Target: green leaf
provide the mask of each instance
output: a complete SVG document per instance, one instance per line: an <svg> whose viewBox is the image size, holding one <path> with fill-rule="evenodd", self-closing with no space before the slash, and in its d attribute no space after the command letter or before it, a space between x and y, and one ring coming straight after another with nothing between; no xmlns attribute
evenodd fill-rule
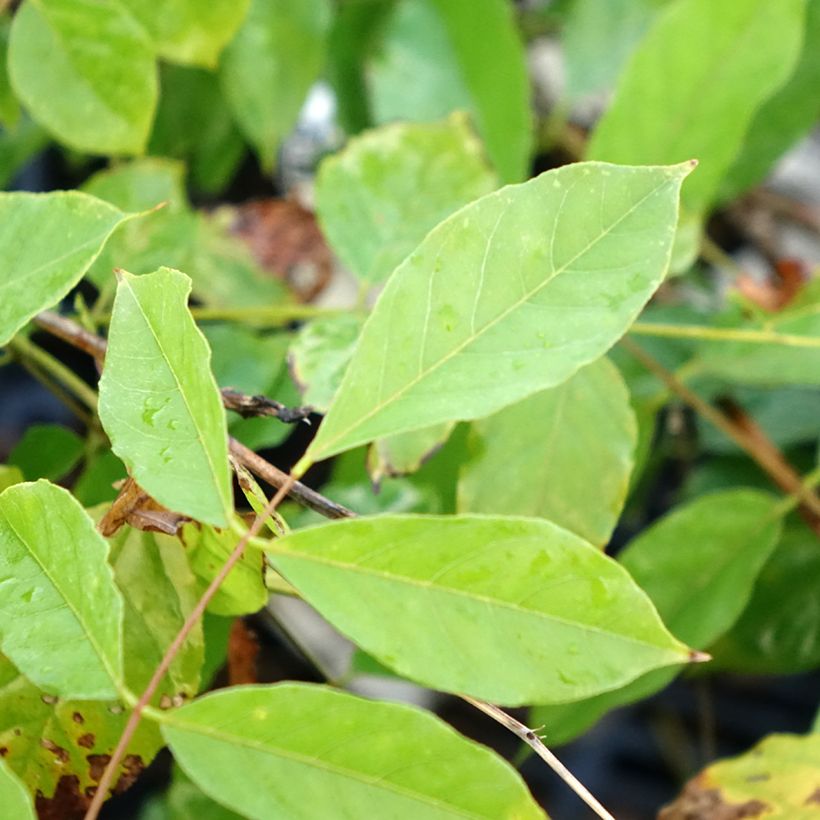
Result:
<svg viewBox="0 0 820 820"><path fill-rule="evenodd" d="M411 706L370 701L324 687L299 684L243 687L210 694L172 713L162 729L180 766L205 793L248 818L288 817L294 820L322 817L385 817L418 820L425 818L544 818L515 770L489 750L462 737L436 717Z"/></svg>
<svg viewBox="0 0 820 820"><path fill-rule="evenodd" d="M164 269L138 277L124 272L120 276L109 331L107 356L100 383L99 418L111 441L113 451L123 460L134 480L162 505L203 522L226 526L233 509L230 472L228 462L225 412L210 366L210 349L187 309L190 279L178 271Z"/></svg>
<svg viewBox="0 0 820 820"><path fill-rule="evenodd" d="M176 538L157 538L154 533L144 532L124 526L111 541L111 562L125 603L124 643L127 650L125 657L125 674L130 690L142 692L199 598L199 590L182 543ZM192 697L197 694L204 655L204 643L201 624L197 624L174 659L153 700L158 704L163 698Z"/></svg>
<svg viewBox="0 0 820 820"><path fill-rule="evenodd" d="M194 239L194 219L188 206L184 183L185 168L181 163L165 159L146 158L118 165L93 175L83 186L84 191L125 211L144 212L163 206L124 226L116 232L87 272L86 277L99 288L112 281L115 269L123 268L137 274L147 273L163 266L185 267L189 261Z"/></svg>
<svg viewBox="0 0 820 820"><path fill-rule="evenodd" d="M214 67L222 50L233 37L244 19L251 0L210 0L206 3L196 0L164 0L160 14L153 0L121 0L122 4L151 36L155 49L161 57L174 62Z"/></svg>
<svg viewBox="0 0 820 820"><path fill-rule="evenodd" d="M820 662L820 596L816 581L820 572L820 551L817 547L817 537L800 521L796 519L787 524L782 539L761 572L748 605L734 627L710 650L719 668L749 674L792 674L816 668Z"/></svg>
<svg viewBox="0 0 820 820"><path fill-rule="evenodd" d="M812 128L820 114L817 91L820 81L820 1L808 0L802 51L793 73L786 83L759 108L749 127L743 146L728 172L720 193L722 199L729 200L763 180L777 159Z"/></svg>
<svg viewBox="0 0 820 820"><path fill-rule="evenodd" d="M576 0L570 5L562 33L562 49L565 63L567 95L570 100L576 101L592 94L610 91L631 53L663 4L664 0L611 0L602 4L596 0Z"/></svg>
<svg viewBox="0 0 820 820"><path fill-rule="evenodd" d="M722 178L741 147L746 130L758 107L783 83L793 69L800 47L805 0L751 0L739 3L716 3L711 0L682 0L671 4L660 14L634 54L620 80L613 103L595 128L588 149L588 158L621 163L672 163L695 157L702 165L682 194L682 205L691 212L701 212L712 202Z"/></svg>
<svg viewBox="0 0 820 820"><path fill-rule="evenodd" d="M233 177L245 154L245 143L235 124L220 86L218 75L214 72L164 64L160 77L162 92L149 144L149 152L156 155L183 159L188 167L192 186L207 193L220 193Z"/></svg>
<svg viewBox="0 0 820 820"><path fill-rule="evenodd" d="M310 87L318 77L325 58L325 43L330 23L330 7L326 0L252 0L250 10L244 23L224 53L220 66L223 89L240 128L254 146L265 170L274 167L279 143L293 128Z"/></svg>
<svg viewBox="0 0 820 820"><path fill-rule="evenodd" d="M0 760L0 803L8 817L12 817L16 820L37 820L31 796L25 788L21 781L17 778L4 761Z"/></svg>
<svg viewBox="0 0 820 820"><path fill-rule="evenodd" d="M188 820L198 817L208 820L244 820L243 817L216 803L194 784L176 764L173 770L171 787L165 792L150 799L139 816L139 820Z"/></svg>
<svg viewBox="0 0 820 820"><path fill-rule="evenodd" d="M3 613L2 650L33 682L50 692L66 697L103 699L116 697L123 678L122 622L123 602L107 560L109 547L83 509L67 491L41 480L35 483L18 484L5 490L0 496L0 576L3 580L0 604Z"/></svg>
<svg viewBox="0 0 820 820"><path fill-rule="evenodd" d="M5 262L0 283L0 346L6 344L23 325L37 313L59 301L82 277L116 227L131 217L108 204L82 193L73 191L36 194L15 192L0 194L0 254Z"/></svg>
<svg viewBox="0 0 820 820"><path fill-rule="evenodd" d="M558 702L586 697L624 684L650 669L686 662L690 652L667 632L649 601L622 568L580 538L546 521L524 518L385 516L371 519L355 519L295 532L273 543L267 551L272 565L331 623L369 653L404 676L431 687L513 705L535 702Z"/></svg>
<svg viewBox="0 0 820 820"><path fill-rule="evenodd" d="M294 379L301 388L303 402L320 412L326 412L339 388L361 331L363 318L354 313L341 313L315 319L307 323L300 329L290 347L289 352Z"/></svg>
<svg viewBox="0 0 820 820"><path fill-rule="evenodd" d="M706 804L712 817L762 816L792 820L809 820L817 814L818 774L820 767L820 734L805 735L773 734L766 738L745 754L713 763L688 783L680 797L663 810L670 818L690 816Z"/></svg>
<svg viewBox="0 0 820 820"><path fill-rule="evenodd" d="M119 740L129 715L121 704L115 702L62 700L40 690L18 672L8 660L0 656L0 745L4 750L4 761L26 785L29 793L38 795L38 807L44 816L64 817L68 801L74 798L79 805L87 805L88 790L97 786L104 766ZM127 788L164 744L156 724L150 721L142 721L128 747L125 759L119 768L117 792Z"/></svg>
<svg viewBox="0 0 820 820"><path fill-rule="evenodd" d="M0 128L0 188L4 189L10 186L15 176L32 158L46 147L49 143L48 134L28 117L28 116L24 115L13 130Z"/></svg>
<svg viewBox="0 0 820 820"><path fill-rule="evenodd" d="M14 91L34 118L62 143L80 151L102 154L139 154L145 148L158 95L157 72L153 49L142 28L119 3L80 3L75 0L27 0L14 16L9 47L9 72Z"/></svg>
<svg viewBox="0 0 820 820"><path fill-rule="evenodd" d="M9 487L23 482L24 478L22 473L17 467L5 465L0 465L0 492L1 492Z"/></svg>
<svg viewBox="0 0 820 820"><path fill-rule="evenodd" d="M92 507L99 504L112 501L117 497L118 493L113 484L126 478L126 470L122 463L106 446L87 457L84 469L73 486L73 492L78 501L85 507Z"/></svg>
<svg viewBox="0 0 820 820"><path fill-rule="evenodd" d="M8 463L19 467L26 479L31 481L41 478L57 481L73 469L82 457L84 449L84 441L73 431L60 425L52 424L35 425L28 427L9 455Z"/></svg>
<svg viewBox="0 0 820 820"><path fill-rule="evenodd" d="M325 234L344 263L356 274L369 283L383 282L434 226L459 208L496 188L497 181L483 159L482 147L471 131L464 115L455 115L443 122L428 124L395 124L375 130L349 142L345 149L324 161L317 178L315 192L317 212Z"/></svg>
<svg viewBox="0 0 820 820"><path fill-rule="evenodd" d="M356 351L330 410L299 467L374 439L451 420L484 417L533 393L560 384L586 364L602 356L625 331L665 276L676 224L679 186L692 166L630 167L578 163L550 171L522 185L506 187L461 209L435 228L390 278L362 332Z"/></svg>
<svg viewBox="0 0 820 820"><path fill-rule="evenodd" d="M539 516L568 529L596 546L607 544L626 498L638 432L627 389L616 367L604 358L586 367L562 385L537 394L473 425L469 445L475 455L461 471L458 490L459 511Z"/></svg>
<svg viewBox="0 0 820 820"><path fill-rule="evenodd" d="M708 495L676 508L633 540L618 558L636 582L651 598L664 622L675 635L693 646L708 646L732 626L746 606L758 575L779 540L781 524L775 497L757 491L734 489ZM578 735L612 709L646 697L665 687L675 676L676 670L657 670L641 677L624 688L571 704L537 708L531 718L546 725L553 743L563 743Z"/></svg>
<svg viewBox="0 0 820 820"><path fill-rule="evenodd" d="M379 484L385 476L394 477L413 473L445 443L454 427L454 422L445 423L407 432L381 439L373 443L368 451L367 468L374 483Z"/></svg>
<svg viewBox="0 0 820 820"><path fill-rule="evenodd" d="M7 57L10 26L12 18L8 13L3 13L0 17L0 125L7 129L15 129L20 119L20 107L11 87L8 72L8 62Z"/></svg>
<svg viewBox="0 0 820 820"><path fill-rule="evenodd" d="M216 615L227 616L243 615L257 612L266 605L269 595L264 582L264 558L258 549L251 546L245 550L242 557L221 585L208 606L208 611ZM199 581L199 593L203 592L226 562L236 545L238 537L232 530L218 531L211 527L191 524L184 527L182 536L188 555L189 566ZM171 540L166 536L158 536L160 541Z"/></svg>

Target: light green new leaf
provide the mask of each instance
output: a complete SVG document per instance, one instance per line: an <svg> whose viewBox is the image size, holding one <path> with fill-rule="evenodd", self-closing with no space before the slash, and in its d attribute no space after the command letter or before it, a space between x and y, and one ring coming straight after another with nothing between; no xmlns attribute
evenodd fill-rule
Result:
<svg viewBox="0 0 820 820"><path fill-rule="evenodd" d="M210 349L187 309L191 280L179 271L161 269L155 273L137 276L121 272L110 325L106 360L100 383L99 417L117 455L123 460L134 480L162 505L197 520L226 527L232 510L231 480L228 461L225 411L210 367Z"/></svg>
<svg viewBox="0 0 820 820"><path fill-rule="evenodd" d="M778 541L781 525L776 498L758 491L738 489L711 494L679 507L646 530L623 551L619 559L640 587L649 595L665 623L674 634L692 646L707 647L724 633L740 616L749 600L757 577ZM563 743L578 735L611 709L646 697L665 687L675 676L675 670L657 670L641 677L624 688L571 704L538 708L531 717L549 727L552 743Z"/></svg>
<svg viewBox="0 0 820 820"><path fill-rule="evenodd" d="M386 516L369 519L355 519L295 532L275 542L267 551L273 566L331 623L369 653L404 676L431 687L511 705L574 700L620 686L651 669L688 662L691 653L666 631L650 601L619 565L576 536L551 523L535 519L469 516L457 517Z"/></svg>
<svg viewBox="0 0 820 820"><path fill-rule="evenodd" d="M317 213L325 234L344 263L358 276L371 283L383 282L433 227L457 209L498 187L496 179L483 158L483 150L463 115L455 115L443 122L421 124L401 123L382 127L350 141L345 149L324 161L317 176L315 193Z"/></svg>
<svg viewBox="0 0 820 820"><path fill-rule="evenodd" d="M312 820L319 817L388 818L395 820L444 820L448 818L486 818L490 820L534 820L545 817L516 772L492 751L462 737L433 715L410 706L366 700L322 686L302 684L238 687L208 695L169 714L162 730L180 766L204 792L223 804L253 820L286 817L292 820Z"/></svg>
<svg viewBox="0 0 820 820"><path fill-rule="evenodd" d="M4 653L35 683L50 692L66 697L103 699L116 697L123 678L122 622L124 605L108 562L108 545L96 530L91 519L68 492L43 480L34 483L16 484L0 494L0 611L0 641Z"/></svg>
<svg viewBox="0 0 820 820"><path fill-rule="evenodd" d="M7 816L16 820L36 820L33 801L31 796L22 783L11 770L4 761L0 760L0 804Z"/></svg>
<svg viewBox="0 0 820 820"><path fill-rule="evenodd" d="M820 0L809 0L801 54L793 73L785 84L759 108L749 126L742 148L728 172L720 191L721 199L728 200L763 180L775 161L812 128L820 115L820 96L817 91L820 86Z"/></svg>
<svg viewBox="0 0 820 820"><path fill-rule="evenodd" d="M210 0L204 3L199 0L164 0L159 8L154 0L119 0L122 4L148 32L159 55L172 62L210 67L215 67L222 50L233 37L248 11L250 0Z"/></svg>
<svg viewBox="0 0 820 820"><path fill-rule="evenodd" d="M35 314L59 301L82 277L116 227L131 216L104 202L82 193L73 191L36 194L15 192L0 194L0 257L3 261L0 276L0 345L6 344L21 327Z"/></svg>
<svg viewBox="0 0 820 820"><path fill-rule="evenodd" d="M692 816L693 807L708 805L711 817L765 817L774 820L813 820L817 815L820 762L820 735L773 734L766 737L751 750L734 758L720 760L706 768L687 784L680 797L663 810L670 818Z"/></svg>
<svg viewBox="0 0 820 820"><path fill-rule="evenodd" d="M505 187L461 209L435 228L390 278L366 324L342 385L300 467L378 438L447 421L483 417L540 390L562 383L581 367L603 355L627 329L665 276L677 219L678 191L692 164L669 167L621 167L598 163L578 163L550 171L522 185Z"/></svg>
<svg viewBox="0 0 820 820"><path fill-rule="evenodd" d="M129 715L122 704L116 702L64 700L43 692L26 679L7 659L0 655L0 745L4 750L4 760L26 786L29 793L38 795L38 806L45 816L64 817L68 798L73 794L85 801L88 790L97 786L105 763L117 744ZM131 783L164 744L156 724L150 721L142 721L129 745L116 777L122 787ZM18 815L9 815L2 811L2 817L17 820ZM0 806L4 811L7 805L0 801ZM63 788L56 792L59 783Z"/></svg>
<svg viewBox="0 0 820 820"><path fill-rule="evenodd" d="M9 47L9 70L13 88L32 116L62 143L78 150L98 154L139 154L145 149L158 95L157 71L153 48L142 28L119 3L91 3L72 0L27 0L14 16Z"/></svg>
<svg viewBox="0 0 820 820"><path fill-rule="evenodd" d="M310 87L318 77L324 61L325 42L331 18L328 0L252 0L249 12L236 36L225 50L220 65L221 79L226 98L241 129L255 147L263 167L270 170L275 164L279 143L292 130Z"/></svg>
<svg viewBox="0 0 820 820"><path fill-rule="evenodd" d="M461 471L458 489L459 511L544 517L600 547L609 539L626 497L637 438L637 428L627 389L616 367L605 358L586 367L562 385L537 394L473 425L468 445L475 455Z"/></svg>
<svg viewBox="0 0 820 820"><path fill-rule="evenodd" d="M367 468L374 483L378 485L384 477L395 477L413 473L444 444L455 426L453 421L440 424L387 437L374 442L368 450Z"/></svg>
<svg viewBox="0 0 820 820"><path fill-rule="evenodd" d="M741 147L746 130L758 106L784 82L793 68L800 48L805 0L746 0L742 2L715 2L711 0L683 0L671 4L659 15L634 54L620 80L613 103L594 130L588 149L588 158L623 163L670 163L696 157L702 165L682 194L682 203L688 211L703 211L716 195L721 179Z"/></svg>

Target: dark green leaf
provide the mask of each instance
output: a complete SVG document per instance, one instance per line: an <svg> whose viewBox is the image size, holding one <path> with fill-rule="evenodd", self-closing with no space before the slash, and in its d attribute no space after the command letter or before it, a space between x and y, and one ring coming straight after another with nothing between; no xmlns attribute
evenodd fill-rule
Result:
<svg viewBox="0 0 820 820"><path fill-rule="evenodd" d="M8 460L9 464L16 466L20 469L27 480L31 481L41 478L57 481L73 469L82 457L84 448L83 440L70 429L54 424L30 425L11 452Z"/></svg>

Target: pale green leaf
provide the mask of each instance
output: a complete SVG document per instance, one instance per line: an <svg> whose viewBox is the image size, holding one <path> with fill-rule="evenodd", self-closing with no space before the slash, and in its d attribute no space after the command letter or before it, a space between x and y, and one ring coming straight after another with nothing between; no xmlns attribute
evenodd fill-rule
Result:
<svg viewBox="0 0 820 820"><path fill-rule="evenodd" d="M317 179L315 192L317 212L325 234L344 263L356 274L371 283L384 281L433 227L457 209L497 187L497 180L484 161L482 146L472 133L464 115L455 115L443 122L422 124L396 124L380 128L350 141L344 150L330 157L322 164Z"/></svg>
<svg viewBox="0 0 820 820"><path fill-rule="evenodd" d="M186 267L193 249L195 220L188 206L184 181L185 167L180 163L169 159L146 158L118 165L95 174L83 186L84 191L125 211L144 212L159 208L124 226L116 232L87 272L86 277L100 288L113 281L115 268L123 268L137 274L150 272L161 266Z"/></svg>
<svg viewBox="0 0 820 820"><path fill-rule="evenodd" d="M42 477L56 482L74 468L83 456L85 442L73 431L60 425L52 424L35 424L26 428L24 434L9 454L8 463L19 468L27 480L33 481Z"/></svg>
<svg viewBox="0 0 820 820"><path fill-rule="evenodd" d="M116 698L123 679L122 621L123 603L108 562L108 545L96 530L91 519L67 491L41 480L35 483L17 484L0 494L0 604L3 614L0 640L3 652L36 684L53 693L69 698Z"/></svg>
<svg viewBox="0 0 820 820"><path fill-rule="evenodd" d="M15 820L36 820L32 797L21 782L4 761L0 759L0 803L6 816Z"/></svg>
<svg viewBox="0 0 820 820"><path fill-rule="evenodd" d="M820 1L808 0L802 51L793 73L785 84L759 108L750 125L741 150L728 172L720 193L722 199L730 199L763 180L777 159L812 128L820 116L820 96L817 91L820 86Z"/></svg>
<svg viewBox="0 0 820 820"><path fill-rule="evenodd" d="M274 167L279 143L293 128L310 87L318 77L324 61L325 43L330 23L330 8L327 0L252 0L249 12L238 33L224 52L220 66L223 89L239 126L254 146L263 166L268 169Z"/></svg>
<svg viewBox="0 0 820 820"><path fill-rule="evenodd" d="M792 71L800 48L805 0L747 0L743 2L715 2L711 0L683 0L671 4L659 15L634 54L620 80L613 103L595 129L588 148L588 158L621 163L673 163L696 157L702 165L682 194L682 204L694 213L704 210L714 198L722 178L741 146L748 126L758 106L780 86Z"/></svg>
<svg viewBox="0 0 820 820"><path fill-rule="evenodd" d="M386 476L394 477L413 473L444 444L455 426L452 421L391 436L374 442L368 450L367 467L373 481L377 484Z"/></svg>
<svg viewBox="0 0 820 820"><path fill-rule="evenodd" d="M0 256L4 262L0 276L0 345L6 344L25 323L39 311L56 303L77 283L98 255L106 241L117 226L131 217L110 205L78 191L37 194L15 192L0 194Z"/></svg>
<svg viewBox="0 0 820 820"><path fill-rule="evenodd" d="M466 739L431 714L410 706L369 701L326 687L299 684L243 687L211 694L172 713L162 729L180 766L205 793L246 817L264 820L274 817L310 820L321 817L373 817L414 820L457 818L486 818L490 820L526 820L544 817L516 772L493 752Z"/></svg>
<svg viewBox="0 0 820 820"><path fill-rule="evenodd" d="M362 328L363 318L355 313L341 313L316 319L307 323L300 329L290 347L289 355L294 378L301 389L303 402L320 412L326 412L340 386Z"/></svg>
<svg viewBox="0 0 820 820"><path fill-rule="evenodd" d="M597 163L578 163L550 171L522 185L505 187L461 209L435 228L390 278L362 332L356 351L330 410L299 467L374 439L451 420L481 418L540 390L562 383L581 367L603 355L630 325L665 276L677 219L678 192L691 164L669 167L620 167Z"/></svg>
<svg viewBox="0 0 820 820"><path fill-rule="evenodd" d="M675 509L646 530L629 544L619 558L634 579L653 601L664 622L675 635L693 646L706 647L722 635L740 616L749 600L757 577L779 539L781 524L775 497L754 490L734 489L708 495ZM675 670L655 670L620 689L575 703L536 709L532 719L547 725L554 743L563 743L585 730L611 709L644 698L665 687L675 676Z"/></svg>
<svg viewBox="0 0 820 820"><path fill-rule="evenodd" d="M474 455L461 471L458 493L460 511L543 517L572 531L598 547L607 543L626 499L637 436L637 428L627 389L616 367L604 358L586 367L562 385L537 394L473 425L469 445Z"/></svg>
<svg viewBox="0 0 820 820"><path fill-rule="evenodd" d="M231 480L228 462L225 412L210 366L210 349L187 309L190 279L178 271L163 269L140 277L121 273L109 330L107 355L100 383L99 417L116 453L124 462L135 481L163 506L204 522L226 527L232 510Z"/></svg>
<svg viewBox="0 0 820 820"><path fill-rule="evenodd" d="M402 675L430 687L513 705L535 702L560 702L589 696L624 684L650 669L687 662L691 653L667 632L650 602L622 567L578 537L549 522L535 519L467 516L457 517L385 516L369 519L353 519L296 532L274 542L267 551L272 564L327 620L371 654Z"/></svg>
<svg viewBox="0 0 820 820"><path fill-rule="evenodd" d="M143 29L119 3L90 3L73 0L27 0L14 16L9 47L9 70L13 89L32 116L61 142L77 150L102 154L138 154L145 149L158 95L157 71L153 49Z"/></svg>
<svg viewBox="0 0 820 820"><path fill-rule="evenodd" d="M692 816L693 811L701 811L696 807L708 805L710 817L763 817L784 820L813 820L817 815L820 762L820 735L773 734L766 737L751 750L739 756L711 764L688 783L680 797L663 810L670 818Z"/></svg>
<svg viewBox="0 0 820 820"><path fill-rule="evenodd" d="M88 790L96 787L108 758L113 753L130 713L118 702L63 700L42 691L21 675L7 659L0 655L0 745L4 750L4 760L26 786L30 794L37 794L39 807L45 816L65 817L66 799L75 794L80 800L87 800ZM139 725L117 774L120 789L131 783L164 744L156 724L145 720ZM63 791L55 793L59 782Z"/></svg>
<svg viewBox="0 0 820 820"><path fill-rule="evenodd" d="M159 8L153 0L119 0L122 4L148 32L159 55L170 61L179 63L215 67L222 50L233 37L244 19L250 4L250 0L210 0L204 3L199 0L164 0Z"/></svg>
<svg viewBox="0 0 820 820"><path fill-rule="evenodd" d="M19 468L7 465L0 465L0 492L11 486L24 482L24 477Z"/></svg>

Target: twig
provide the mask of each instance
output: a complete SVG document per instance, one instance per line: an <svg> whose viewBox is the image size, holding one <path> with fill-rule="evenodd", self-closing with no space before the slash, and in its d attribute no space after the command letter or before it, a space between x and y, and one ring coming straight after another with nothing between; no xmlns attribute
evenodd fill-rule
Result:
<svg viewBox="0 0 820 820"><path fill-rule="evenodd" d="M634 323L629 330L630 334L658 337L681 338L730 342L746 342L808 348L820 348L820 338L789 334L783 334L770 330L758 330L719 328L697 325L684 325L644 322L640 321Z"/></svg>
<svg viewBox="0 0 820 820"><path fill-rule="evenodd" d="M248 542L260 532L266 519L273 513L278 505L287 494L295 478L290 475L261 513L256 516L247 532L240 538L233 551L184 622L183 626L169 646L144 691L137 701L115 749L107 764L85 816L85 820L96 820L131 740L141 720L142 715L188 636L204 614L206 608L227 576L241 558Z"/></svg>
<svg viewBox="0 0 820 820"><path fill-rule="evenodd" d="M107 345L103 338L90 332L76 322L51 311L43 311L35 316L34 321L38 326L77 348L87 353L96 359L104 359Z"/></svg>
<svg viewBox="0 0 820 820"><path fill-rule="evenodd" d="M232 437L229 440L229 450L232 456L255 475L274 487L281 488L289 478L287 474L267 461ZM330 519L335 519L351 517L355 515L352 511L320 494L297 481L293 481L288 495L301 504Z"/></svg>
<svg viewBox="0 0 820 820"><path fill-rule="evenodd" d="M237 413L244 418L259 417L274 417L285 423L293 423L301 421L307 421L314 409L309 406L304 406L289 408L277 401L261 395L250 396L229 388L222 388L221 392L223 404L225 408Z"/></svg>
<svg viewBox="0 0 820 820"><path fill-rule="evenodd" d="M461 696L461 698L489 716L528 744L539 757L547 763L550 767L586 804L597 816L606 820L616 820L613 816L561 762L545 745L534 731L499 708L491 704L466 696Z"/></svg>
<svg viewBox="0 0 820 820"><path fill-rule="evenodd" d="M672 374L658 361L628 337L623 337L622 342L625 348L682 400L742 448L767 474L779 488L800 499L800 507L813 529L820 535L820 500L814 492L805 487L799 475L786 460L780 451L759 428L752 432L701 398Z"/></svg>

